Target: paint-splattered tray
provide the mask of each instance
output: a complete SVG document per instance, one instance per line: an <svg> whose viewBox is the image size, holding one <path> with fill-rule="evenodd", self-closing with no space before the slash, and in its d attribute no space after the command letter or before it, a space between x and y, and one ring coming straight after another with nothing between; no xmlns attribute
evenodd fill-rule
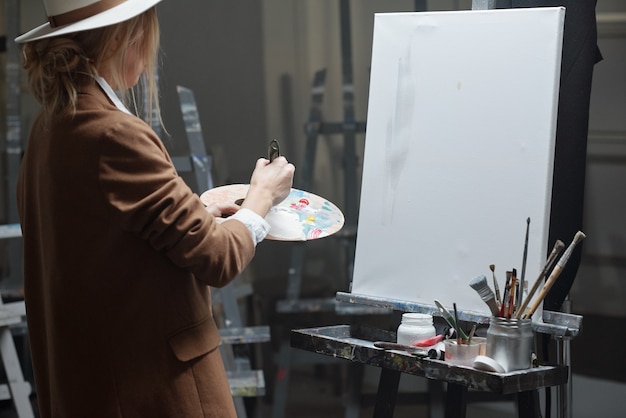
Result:
<svg viewBox="0 0 626 418"><path fill-rule="evenodd" d="M492 392L505 395L534 390L544 387L562 385L568 381L568 367L564 365L553 365L547 364L523 370L518 370L505 373L488 372L464 366L454 365L448 362L415 356L404 351L383 349L374 346L374 341L395 341L396 336L388 331L356 324L358 325L338 325L292 330L290 336L291 347L367 365L414 375L478 390ZM449 414L445 416L457 416Z"/></svg>
<svg viewBox="0 0 626 418"><path fill-rule="evenodd" d="M335 233L343 227L345 221L343 213L334 204L319 196L308 192L292 188L290 193L286 199L277 205L271 208L264 219L272 226L266 239L285 241L304 241L326 237ZM234 184L214 188L206 191L201 196L202 202L207 206L213 203L226 202L241 202L246 196L249 188L249 184Z"/></svg>

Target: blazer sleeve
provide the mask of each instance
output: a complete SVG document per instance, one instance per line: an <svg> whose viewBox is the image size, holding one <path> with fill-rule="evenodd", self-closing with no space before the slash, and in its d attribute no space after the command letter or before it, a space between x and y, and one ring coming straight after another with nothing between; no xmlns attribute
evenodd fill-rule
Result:
<svg viewBox="0 0 626 418"><path fill-rule="evenodd" d="M206 210L198 195L192 192L177 173L161 141L145 123L135 117L126 117L106 128L100 147L99 181L106 203L112 207L114 215L119 217L120 228L148 242L155 250L164 254L175 264L192 272L197 279L211 286L221 287L227 284L247 266L254 254L254 247L249 230L240 222L233 219L219 224Z"/></svg>

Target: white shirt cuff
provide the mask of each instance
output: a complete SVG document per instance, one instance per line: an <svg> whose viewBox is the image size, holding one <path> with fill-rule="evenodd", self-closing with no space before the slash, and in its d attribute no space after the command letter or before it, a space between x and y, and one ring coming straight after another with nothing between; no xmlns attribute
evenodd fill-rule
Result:
<svg viewBox="0 0 626 418"><path fill-rule="evenodd" d="M250 232L255 246L262 241L266 237L270 230L270 226L265 219L250 209L243 208L228 218L235 219L243 223Z"/></svg>

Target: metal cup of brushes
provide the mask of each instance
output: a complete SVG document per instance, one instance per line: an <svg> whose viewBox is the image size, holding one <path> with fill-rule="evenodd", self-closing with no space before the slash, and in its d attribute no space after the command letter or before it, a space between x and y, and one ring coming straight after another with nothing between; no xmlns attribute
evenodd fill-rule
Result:
<svg viewBox="0 0 626 418"><path fill-rule="evenodd" d="M507 272L507 280L502 300L494 294L489 287L485 276L479 276L470 282L470 286L480 295L482 299L490 308L492 314L487 332L486 355L488 359L479 359L478 368L488 361L495 364L494 370L506 372L530 368L534 344L534 335L531 319L516 318L515 311L515 300L514 291L517 278L517 273L514 268L511 272Z"/></svg>
<svg viewBox="0 0 626 418"><path fill-rule="evenodd" d="M570 244L548 276L550 270L559 253L564 247L563 241L558 240L528 295L523 295L524 286L518 286L517 273L516 268L506 272L506 281L502 297L500 297L498 285L494 273L493 277L495 293L490 288L484 275L471 280L470 285L490 308L492 315L487 333L487 340L486 357L481 356L475 360L473 367L491 371L509 371L526 369L531 367L534 344L534 332L532 326L532 316L541 303L567 263L575 246L587 236L579 230ZM545 278L545 283L535 298L533 299L535 293ZM489 268L494 272L494 265ZM525 263L524 256L523 267Z"/></svg>
<svg viewBox="0 0 626 418"><path fill-rule="evenodd" d="M530 368L534 345L534 333L532 327L531 319L520 319L496 317L491 317L489 327L487 331L487 342L486 355L501 365L505 372Z"/></svg>

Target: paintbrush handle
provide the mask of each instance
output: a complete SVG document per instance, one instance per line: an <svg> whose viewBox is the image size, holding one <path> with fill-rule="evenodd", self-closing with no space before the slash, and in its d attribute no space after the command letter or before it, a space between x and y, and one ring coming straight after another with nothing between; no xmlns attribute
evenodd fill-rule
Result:
<svg viewBox="0 0 626 418"><path fill-rule="evenodd" d="M524 318L527 319L531 317L545 297L552 286L561 273L568 261L576 245L587 236L581 231L578 231L574 237L574 239L561 257L551 273L548 279L535 300L526 314L524 314Z"/></svg>
<svg viewBox="0 0 626 418"><path fill-rule="evenodd" d="M455 324L457 325L456 329L457 339L457 345L460 345L461 339L460 332L458 325L459 321L458 319L458 315L456 303L453 303L454 314Z"/></svg>
<svg viewBox="0 0 626 418"><path fill-rule="evenodd" d="M523 295L525 284L525 275L527 260L529 237L530 217L528 217L527 220L525 239L522 264L521 275L519 281L519 289L518 294L516 300L516 306L519 307L523 301Z"/></svg>
<svg viewBox="0 0 626 418"><path fill-rule="evenodd" d="M497 316L499 313L500 308L499 307L495 299L490 299L486 301L485 301L489 308L493 316Z"/></svg>
<svg viewBox="0 0 626 418"><path fill-rule="evenodd" d="M428 350L422 347L415 347L397 343L382 341L378 341L373 343L376 348L381 348L385 350L395 350L404 351L410 354L415 356L424 357L428 356Z"/></svg>
<svg viewBox="0 0 626 418"><path fill-rule="evenodd" d="M513 316L513 312L515 303L515 297L517 278L516 273L513 273L510 285L509 301L508 310L505 314L507 318L511 318Z"/></svg>
<svg viewBox="0 0 626 418"><path fill-rule="evenodd" d="M378 341L374 342L374 347L393 350L416 351L416 347L414 347L402 344L390 342L382 341Z"/></svg>
<svg viewBox="0 0 626 418"><path fill-rule="evenodd" d="M460 338L464 340L468 338L467 334L459 327L454 317L450 317L448 322L449 322L460 337Z"/></svg>
<svg viewBox="0 0 626 418"><path fill-rule="evenodd" d="M553 270L545 284L530 307L528 311L524 316L525 320L526 319L530 318L544 299L554 283L561 273L562 269L558 264Z"/></svg>
<svg viewBox="0 0 626 418"><path fill-rule="evenodd" d="M551 267L555 259L565 246L565 245L561 240L557 240L542 270L536 279L526 298L524 298L522 303L515 313L513 318L517 319L521 318L530 301L531 301L535 293L538 289L542 281Z"/></svg>
<svg viewBox="0 0 626 418"><path fill-rule="evenodd" d="M508 304L510 288L511 274L511 273L507 271L506 274L505 288L504 289L502 303L500 307L499 313L498 317L504 317L506 316Z"/></svg>
<svg viewBox="0 0 626 418"><path fill-rule="evenodd" d="M435 303L445 321L450 325L450 327L454 329L461 334L461 339L467 339L467 335L457 325L453 315L437 300L435 298Z"/></svg>
<svg viewBox="0 0 626 418"><path fill-rule="evenodd" d="M502 302L499 285L495 274L495 265L491 264L489 267L492 273L492 277L496 303L499 309L500 305L501 307Z"/></svg>
<svg viewBox="0 0 626 418"><path fill-rule="evenodd" d="M473 325L467 339L467 345L470 345L472 339L475 333L477 326L478 325L474 324Z"/></svg>
<svg viewBox="0 0 626 418"><path fill-rule="evenodd" d="M493 279L494 289L496 301L498 308L502 303L499 286L496 278L494 274L493 277Z"/></svg>

